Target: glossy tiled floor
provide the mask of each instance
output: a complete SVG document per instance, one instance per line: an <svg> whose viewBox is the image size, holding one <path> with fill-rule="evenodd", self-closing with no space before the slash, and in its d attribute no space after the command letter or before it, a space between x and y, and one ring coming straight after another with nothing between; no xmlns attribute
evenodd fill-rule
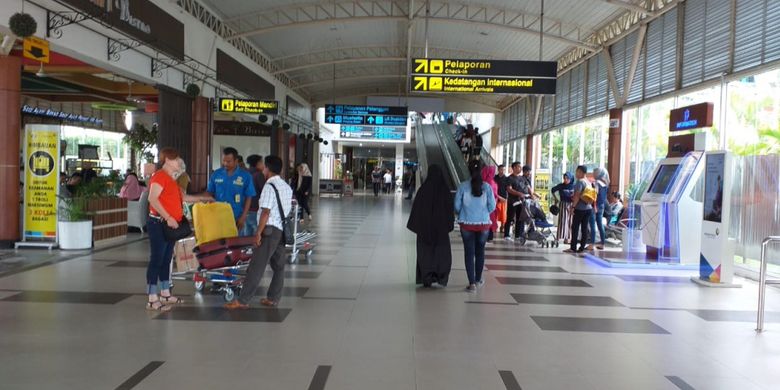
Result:
<svg viewBox="0 0 780 390"><path fill-rule="evenodd" d="M766 333L755 334L756 284L741 279L742 289L707 289L686 281L691 272L604 269L583 259L561 254L559 249L514 249L514 244L498 243L489 246L485 287L476 294L462 292L465 282L460 239L453 234L454 268L449 288L425 291L414 287L414 238L405 228L409 204L398 197L359 197L318 200L312 229L321 234L311 264L289 266L284 299L278 309L257 308L241 313L224 312L220 295L196 294L190 283L178 282L175 289L187 302L166 315L145 312L143 289L148 242L133 240L90 253L21 252L15 256L4 253L0 274L0 389L211 389L236 388L269 389L428 389L780 389L780 292L770 289Z"/></svg>

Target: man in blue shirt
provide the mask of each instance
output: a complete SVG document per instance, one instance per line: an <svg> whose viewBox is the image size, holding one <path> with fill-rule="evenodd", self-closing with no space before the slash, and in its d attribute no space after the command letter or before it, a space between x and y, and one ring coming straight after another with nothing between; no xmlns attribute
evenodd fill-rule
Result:
<svg viewBox="0 0 780 390"><path fill-rule="evenodd" d="M217 202L224 202L231 205L239 232L243 230L251 206L252 198L257 195L251 174L238 166L238 153L235 148L229 147L223 150L222 167L214 172L210 178L207 189Z"/></svg>

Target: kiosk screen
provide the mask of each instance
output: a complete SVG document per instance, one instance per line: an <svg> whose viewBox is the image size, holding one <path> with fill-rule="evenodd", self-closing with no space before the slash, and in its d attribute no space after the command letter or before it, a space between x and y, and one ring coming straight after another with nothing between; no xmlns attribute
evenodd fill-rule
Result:
<svg viewBox="0 0 780 390"><path fill-rule="evenodd" d="M678 169L678 165L661 165L658 170L658 171L649 188L648 192L652 193L661 194L667 194L671 187L671 185L675 178Z"/></svg>

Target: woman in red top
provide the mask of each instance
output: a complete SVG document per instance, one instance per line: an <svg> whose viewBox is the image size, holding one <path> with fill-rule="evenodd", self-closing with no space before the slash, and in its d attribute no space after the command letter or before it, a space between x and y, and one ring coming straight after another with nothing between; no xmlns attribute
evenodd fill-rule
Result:
<svg viewBox="0 0 780 390"><path fill-rule="evenodd" d="M211 200L211 197L196 197L183 195L175 179L183 172L177 150L170 148L165 148L160 151L160 161L163 169L156 171L150 180L149 189L149 199L150 211L147 225L151 251L149 264L147 268L147 290L148 298L147 309L164 311L170 309L170 304L181 303L180 299L170 294L170 264L173 253L174 242L168 241L163 233L165 225L176 230L183 219L183 201L190 201Z"/></svg>

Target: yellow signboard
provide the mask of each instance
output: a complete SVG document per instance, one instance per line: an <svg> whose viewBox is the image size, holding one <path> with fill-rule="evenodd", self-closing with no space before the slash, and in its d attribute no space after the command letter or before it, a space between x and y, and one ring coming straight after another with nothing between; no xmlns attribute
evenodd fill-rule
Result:
<svg viewBox="0 0 780 390"><path fill-rule="evenodd" d="M251 100L231 98L219 98L219 112L239 113L250 114L263 114L278 115L278 101L267 101Z"/></svg>
<svg viewBox="0 0 780 390"><path fill-rule="evenodd" d="M25 142L25 180L24 203L24 238L45 239L56 239L59 180L59 165L60 127L49 125L28 125L26 129Z"/></svg>
<svg viewBox="0 0 780 390"><path fill-rule="evenodd" d="M551 173L547 170L538 170L535 175L534 180L534 192L542 197L539 201L541 208L546 212L548 212L551 201Z"/></svg>
<svg viewBox="0 0 780 390"><path fill-rule="evenodd" d="M23 44L23 53L24 57L30 59L44 63L49 63L50 59L50 53L49 42L43 39L32 36L24 39Z"/></svg>
<svg viewBox="0 0 780 390"><path fill-rule="evenodd" d="M489 60L414 58L411 76L411 90L418 92L453 93L502 93L525 94L555 94L557 71L557 63L553 62Z"/></svg>

